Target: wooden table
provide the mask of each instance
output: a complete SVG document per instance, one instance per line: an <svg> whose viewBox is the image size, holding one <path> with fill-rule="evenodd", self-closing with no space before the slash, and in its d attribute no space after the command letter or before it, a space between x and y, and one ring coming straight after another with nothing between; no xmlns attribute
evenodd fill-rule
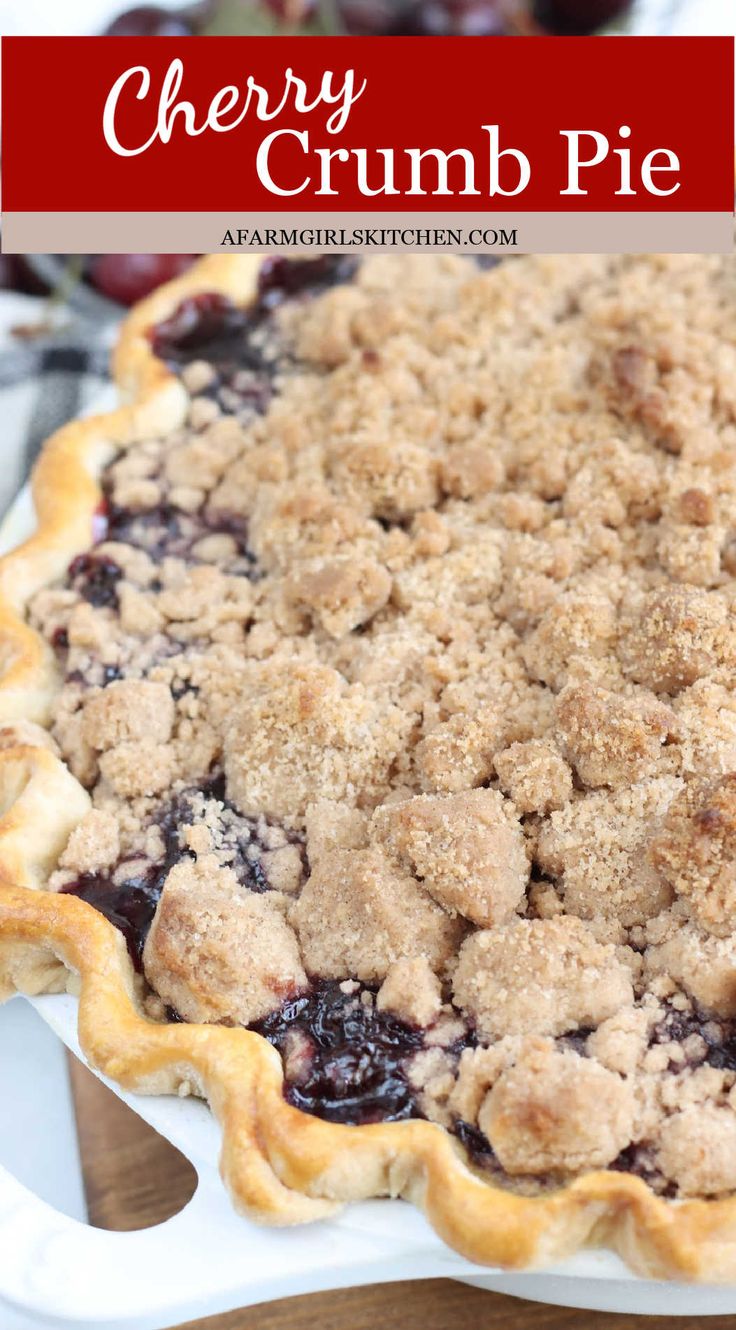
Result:
<svg viewBox="0 0 736 1330"><path fill-rule="evenodd" d="M556 1308L475 1290L448 1279L373 1286L297 1297L187 1323L186 1330L302 1330L438 1330L666 1330L704 1330L736 1330L736 1317L684 1318L625 1316ZM91 1223L104 1229L134 1230L160 1223L178 1211L193 1194L196 1176L191 1165L71 1056L70 1069L76 1110L85 1187Z"/></svg>

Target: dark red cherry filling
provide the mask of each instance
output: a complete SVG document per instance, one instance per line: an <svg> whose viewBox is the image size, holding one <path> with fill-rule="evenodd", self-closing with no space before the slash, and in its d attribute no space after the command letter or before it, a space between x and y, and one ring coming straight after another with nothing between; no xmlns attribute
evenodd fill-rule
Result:
<svg viewBox="0 0 736 1330"><path fill-rule="evenodd" d="M152 328L150 337L155 354L177 371L194 360L204 360L214 369L214 377L203 390L202 395L215 399L224 413L248 417L266 412L274 393L276 376L290 361L271 322L274 309L285 301L311 297L337 284L349 281L356 271L358 260L350 257L325 255L314 259L272 258L263 262L255 299L246 307L239 307L222 294L203 292L184 300L168 319Z"/></svg>
<svg viewBox="0 0 736 1330"><path fill-rule="evenodd" d="M168 873L175 864L191 853L181 844L180 829L192 822L191 792L185 792L164 808L154 820L161 831L164 843L164 856L160 862L146 865L143 856L123 859L106 873L87 873L64 886L63 892L77 896L91 904L123 933L134 965L140 970L144 944ZM125 876L125 863L135 863L137 871Z"/></svg>
<svg viewBox="0 0 736 1330"><path fill-rule="evenodd" d="M96 873L82 874L79 878L63 887L62 892L75 895L90 904L120 930L125 938L131 958L137 970L141 970L143 949L160 896L165 873L152 867L121 882L114 882L111 875ZM118 870L124 865L118 864Z"/></svg>
<svg viewBox="0 0 736 1330"><path fill-rule="evenodd" d="M213 363L232 358L234 342L242 337L251 325L250 311L238 307L225 296L215 292L204 292L185 298L176 308L170 317L155 326L150 335L153 350L158 357L172 364L183 365L194 359L207 359Z"/></svg>
<svg viewBox="0 0 736 1330"><path fill-rule="evenodd" d="M257 368L263 366L263 359L249 344L249 335L267 320L273 309L286 300L319 294L333 286L350 280L357 269L358 260L350 257L324 255L314 259L273 258L265 260L262 266L255 300L245 308L236 305L226 297L216 292L203 292L183 300L170 317L153 328L150 337L156 355L174 366L184 365L195 359L204 359L220 370L243 366Z"/></svg>
<svg viewBox="0 0 736 1330"><path fill-rule="evenodd" d="M83 553L76 557L69 566L68 575L71 586L92 606L118 608L117 584L123 575L122 570L116 562L105 556L93 553Z"/></svg>
<svg viewBox="0 0 736 1330"><path fill-rule="evenodd" d="M452 1129L467 1151L472 1162L478 1167L490 1168L495 1162L495 1156L487 1137L477 1126L462 1119L457 1119L454 1123Z"/></svg>
<svg viewBox="0 0 736 1330"><path fill-rule="evenodd" d="M104 526L101 531L101 540L124 543L145 551L154 562L159 563L170 556L192 563L198 562L194 546L204 537L215 534L225 534L234 538L235 552L227 567L228 574L245 576L253 580L257 575L255 556L248 547L248 520L240 514L210 511L203 507L192 512L185 512L165 502L148 509L133 509L119 506L108 497L103 512Z"/></svg>
<svg viewBox="0 0 736 1330"><path fill-rule="evenodd" d="M351 281L359 267L359 258L343 255L324 255L311 259L291 259L284 257L274 257L264 260L260 270L258 286L258 304L261 309L270 310L287 300L307 296L315 296L335 286Z"/></svg>
<svg viewBox="0 0 736 1330"><path fill-rule="evenodd" d="M666 1183L656 1165L654 1151L648 1143L634 1143L626 1148L607 1167L612 1170L629 1173L639 1177L649 1185L660 1195L671 1197L676 1194L676 1187L672 1184Z"/></svg>
<svg viewBox="0 0 736 1330"><path fill-rule="evenodd" d="M217 845L222 861L231 866L242 888L257 892L270 891L270 882L258 854L267 848L260 839L256 822L241 815L224 795L224 779L219 775L202 788L185 790L161 808L152 821L160 830L165 845L162 860L147 863L144 855L132 855L122 859L107 872L84 874L64 886L63 891L80 897L102 913L123 933L136 968L140 969L144 945L166 878L173 867L184 858L193 857L191 852L182 842L181 829L200 819L206 806L212 816L209 820L216 829ZM126 864L131 864L131 873L126 875Z"/></svg>
<svg viewBox="0 0 736 1330"><path fill-rule="evenodd" d="M285 1085L285 1097L296 1107L331 1121L357 1125L381 1121L393 1121L422 1116L406 1074L407 1059L423 1044L422 1032L360 1000L363 993L373 993L363 985L356 993L343 993L338 981L318 981L308 994L289 1000L281 1009L252 1026L287 1057L287 1075L296 1040L298 1052L293 1059L298 1071Z"/></svg>
<svg viewBox="0 0 736 1330"><path fill-rule="evenodd" d="M682 1044L693 1034L700 1036L706 1045L705 1052L699 1057L689 1057L686 1065L697 1066L704 1063L719 1070L736 1071L736 1020L721 1018L709 1018L696 1012L684 1013L671 1007L652 1033L651 1042L655 1044L674 1042ZM684 1064L675 1064L674 1069Z"/></svg>

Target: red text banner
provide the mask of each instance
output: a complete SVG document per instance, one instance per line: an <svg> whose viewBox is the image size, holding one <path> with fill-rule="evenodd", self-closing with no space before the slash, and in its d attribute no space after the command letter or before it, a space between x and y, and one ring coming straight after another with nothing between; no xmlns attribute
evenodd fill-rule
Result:
<svg viewBox="0 0 736 1330"><path fill-rule="evenodd" d="M734 175L734 50L731 38L266 38L11 38L2 42L3 247L23 251L153 250L176 252L225 249L377 248L580 249L724 249L732 246Z"/></svg>

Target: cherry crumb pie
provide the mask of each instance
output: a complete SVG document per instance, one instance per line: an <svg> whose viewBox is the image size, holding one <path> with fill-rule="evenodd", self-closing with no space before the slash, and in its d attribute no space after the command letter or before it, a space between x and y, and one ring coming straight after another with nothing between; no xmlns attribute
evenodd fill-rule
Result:
<svg viewBox="0 0 736 1330"><path fill-rule="evenodd" d="M106 417L73 423L48 443L34 482L40 529L0 567L4 675L0 681L0 982L4 992L81 988L81 1040L93 1064L138 1091L205 1094L224 1128L223 1173L239 1208L265 1221L287 1223L324 1215L344 1200L393 1193L422 1204L443 1238L473 1260L517 1266L556 1260L583 1245L612 1245L641 1273L712 1280L736 1278L736 271L723 256L520 257L484 266L459 257L210 258L136 308L121 334L115 373L133 403Z"/></svg>

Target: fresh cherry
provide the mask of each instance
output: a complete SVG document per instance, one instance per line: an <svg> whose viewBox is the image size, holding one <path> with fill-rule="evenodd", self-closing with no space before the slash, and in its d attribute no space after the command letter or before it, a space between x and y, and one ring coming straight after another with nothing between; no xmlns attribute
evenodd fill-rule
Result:
<svg viewBox="0 0 736 1330"><path fill-rule="evenodd" d="M473 36L504 35L508 29L501 5L495 0L415 0L399 13L389 29L390 35L415 36Z"/></svg>
<svg viewBox="0 0 736 1330"><path fill-rule="evenodd" d="M588 35L605 24L625 15L632 8L632 0L536 0L534 7L534 15L541 26L558 35Z"/></svg>
<svg viewBox="0 0 736 1330"><path fill-rule="evenodd" d="M389 33L396 18L395 9L390 0L338 0L338 12L345 30L351 35L385 35Z"/></svg>
<svg viewBox="0 0 736 1330"><path fill-rule="evenodd" d="M313 18L318 6L317 0L266 0L266 5L271 12L281 23L294 28L306 23Z"/></svg>
<svg viewBox="0 0 736 1330"><path fill-rule="evenodd" d="M0 254L0 289L15 291L28 294L47 294L48 287L35 273L23 256L16 255Z"/></svg>
<svg viewBox="0 0 736 1330"><path fill-rule="evenodd" d="M189 267L196 257L192 255L105 254L96 256L91 260L89 273L92 284L109 298L127 306L137 302L163 283L179 275Z"/></svg>
<svg viewBox="0 0 736 1330"><path fill-rule="evenodd" d="M22 276L17 257L12 255L0 254L0 289L18 291L22 290Z"/></svg>

